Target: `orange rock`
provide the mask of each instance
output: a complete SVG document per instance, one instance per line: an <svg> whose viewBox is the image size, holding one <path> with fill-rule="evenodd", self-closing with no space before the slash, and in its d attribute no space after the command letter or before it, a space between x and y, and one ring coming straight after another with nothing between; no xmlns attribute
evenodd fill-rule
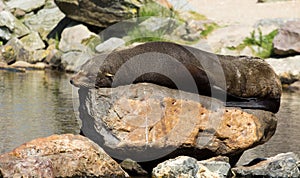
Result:
<svg viewBox="0 0 300 178"><path fill-rule="evenodd" d="M100 148L99 146L88 139L78 135L67 134L63 135L54 135L44 138L39 138L23 144L11 152L4 154L0 156L0 175L7 177L15 177L13 176L22 177L69 177L80 176L109 177L113 176L120 177L128 177L127 173L123 171L121 167Z"/></svg>

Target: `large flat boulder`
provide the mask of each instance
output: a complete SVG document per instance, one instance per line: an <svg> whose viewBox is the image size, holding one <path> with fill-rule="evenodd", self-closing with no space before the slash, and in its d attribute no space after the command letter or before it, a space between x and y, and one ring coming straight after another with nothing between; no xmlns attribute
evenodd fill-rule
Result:
<svg viewBox="0 0 300 178"><path fill-rule="evenodd" d="M45 138L39 138L26 143L15 149L11 152L0 155L0 175L4 177L113 177L128 177L128 176L117 163L108 156L99 146L88 139L78 135L67 134L63 135L55 135Z"/></svg>
<svg viewBox="0 0 300 178"><path fill-rule="evenodd" d="M99 27L107 27L113 24L121 21L127 19L132 18L137 16L138 8L142 5L140 1L118 0L109 1L103 0L99 1L85 0L55 0L55 2L62 12L66 14L66 16L72 19L92 25Z"/></svg>
<svg viewBox="0 0 300 178"><path fill-rule="evenodd" d="M82 133L103 147L112 157L122 160L128 158L141 162L149 162L182 155L186 155L201 159L208 158L218 155L227 155L233 157L240 154L244 151L257 145L262 144L269 140L275 132L277 120L274 114L270 112L259 110L243 110L239 108L228 108L223 107L223 103L216 99L191 93L185 92L147 83L141 83L113 88L87 89L82 88L79 90L80 104L79 109L82 122Z"/></svg>

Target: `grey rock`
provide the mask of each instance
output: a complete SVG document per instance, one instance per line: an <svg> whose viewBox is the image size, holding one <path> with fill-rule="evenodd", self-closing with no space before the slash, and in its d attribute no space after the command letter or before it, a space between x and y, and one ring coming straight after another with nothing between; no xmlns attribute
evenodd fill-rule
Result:
<svg viewBox="0 0 300 178"><path fill-rule="evenodd" d="M175 19L171 18L154 17L150 17L138 25L142 32L145 30L145 31L156 32L162 31L166 33L167 34L173 31L178 25L177 23L178 23Z"/></svg>
<svg viewBox="0 0 300 178"><path fill-rule="evenodd" d="M76 67L75 64L81 59L82 53L83 52L79 52L73 51L74 52L69 52L62 55L61 58L61 62L63 66L63 68L67 71L72 72L76 71Z"/></svg>
<svg viewBox="0 0 300 178"><path fill-rule="evenodd" d="M180 156L174 159L171 159L159 164L153 169L152 174L153 177L191 177L189 178L195 177L199 168L197 164L197 160L193 158L185 156Z"/></svg>
<svg viewBox="0 0 300 178"><path fill-rule="evenodd" d="M216 161L206 160L204 161L198 161L198 164L202 164L203 166L207 167L207 169L214 173L218 174L220 178L225 178L229 176L230 175L230 171L231 167L229 163L228 162L220 161Z"/></svg>
<svg viewBox="0 0 300 178"><path fill-rule="evenodd" d="M27 35L20 39L20 40L22 43L25 49L29 51L32 51L45 48L46 47L44 43L40 37L38 32L31 32L31 33Z"/></svg>
<svg viewBox="0 0 300 178"><path fill-rule="evenodd" d="M300 38L300 21L290 21L285 24L280 28L278 33L275 37L273 41L274 48L274 52L276 55L280 55L284 56L291 55L300 54L300 42L299 44Z"/></svg>
<svg viewBox="0 0 300 178"><path fill-rule="evenodd" d="M131 176L144 176L148 174L148 172L143 169L136 161L130 159L126 159L120 163L120 166Z"/></svg>
<svg viewBox="0 0 300 178"><path fill-rule="evenodd" d="M157 178L164 177L177 178L175 177L190 178L195 178L206 177L217 178L218 176L217 174L213 173L207 169L207 168L200 164L200 165L197 164L197 160L193 158L185 156L180 156L174 159L171 159L159 164L153 169L152 173L152 177Z"/></svg>
<svg viewBox="0 0 300 178"><path fill-rule="evenodd" d="M141 1L137 1L121 0L123 1L115 0L111 1L103 0L99 1L85 0L55 0L55 2L62 12L66 13L66 16L72 19L92 25L99 27L107 27L120 21L132 18L137 16L138 9L142 5Z"/></svg>
<svg viewBox="0 0 300 178"><path fill-rule="evenodd" d="M27 51L29 50L25 49L23 43L17 38L13 38L7 42L5 46L2 50L2 56L7 63L10 64L16 61L29 61L31 58L32 60L32 51Z"/></svg>
<svg viewBox="0 0 300 178"><path fill-rule="evenodd" d="M299 81L300 79L300 55L291 57L283 58L270 58L265 60L266 62L270 64L278 76L279 75L280 77L291 76L298 76Z"/></svg>
<svg viewBox="0 0 300 178"><path fill-rule="evenodd" d="M298 163L299 159L296 154L289 152L290 153L285 153L279 154L273 157L265 159L253 165L245 166L240 166L232 169L232 170L236 175L237 177L241 176L242 177L256 176L277 177L295 177L295 178L300 176L300 172L297 166L297 161Z"/></svg>
<svg viewBox="0 0 300 178"><path fill-rule="evenodd" d="M33 57L31 61L30 62L30 63L34 63L41 62L45 60L49 52L46 50L40 49L42 50L37 50L33 51Z"/></svg>
<svg viewBox="0 0 300 178"><path fill-rule="evenodd" d="M9 29L9 30L12 35L11 37L15 36L18 37L23 36L29 33L30 31L22 22L14 17L10 12L6 11L0 11L0 28L3 29L1 30L6 29L6 35L8 35L7 33L7 29ZM4 28L5 26L7 28Z"/></svg>
<svg viewBox="0 0 300 178"><path fill-rule="evenodd" d="M88 139L82 136L69 134L63 135L53 135L49 137L36 139L26 143L13 150L14 151L1 155L0 156L0 174L4 177L129 177L127 173L123 171L121 167L110 157L106 154L102 148Z"/></svg>
<svg viewBox="0 0 300 178"><path fill-rule="evenodd" d="M108 52L110 52L118 48L124 47L125 45L125 41L122 39L113 37L96 46L95 50L99 53Z"/></svg>
<svg viewBox="0 0 300 178"><path fill-rule="evenodd" d="M62 33L61 39L59 43L59 49L63 51L63 52L76 51L84 51L87 49L87 45L88 41L94 38L100 38L95 34L89 31L89 30L86 26L82 25L75 25L77 26L70 27L65 29Z"/></svg>
<svg viewBox="0 0 300 178"><path fill-rule="evenodd" d="M59 10L58 6L53 8L39 10L37 14L31 16L25 19L24 22L30 29L30 30L39 32L40 36L41 34L42 39L46 39L46 38L50 31L54 29L54 27L66 16Z"/></svg>
<svg viewBox="0 0 300 178"><path fill-rule="evenodd" d="M64 70L68 71L69 72L73 72L78 71L80 66L89 59L92 57L85 53L73 51L66 53L61 56L61 62L63 66Z"/></svg>
<svg viewBox="0 0 300 178"><path fill-rule="evenodd" d="M60 51L56 49L51 49L53 50L49 50L49 53L46 58L45 61L46 62L50 65L52 69L57 69L62 70L65 68L62 65L61 60L62 62L61 56L62 58L63 53Z"/></svg>
<svg viewBox="0 0 300 178"><path fill-rule="evenodd" d="M21 0L23 1L15 0L11 0L6 3L8 8L11 9L18 8L24 10L26 12L30 12L34 10L38 9L45 5L45 0Z"/></svg>

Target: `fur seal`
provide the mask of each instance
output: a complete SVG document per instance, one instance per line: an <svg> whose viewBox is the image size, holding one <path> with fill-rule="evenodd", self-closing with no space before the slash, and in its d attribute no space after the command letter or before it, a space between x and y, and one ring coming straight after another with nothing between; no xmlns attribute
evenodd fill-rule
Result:
<svg viewBox="0 0 300 178"><path fill-rule="evenodd" d="M271 67L261 59L257 58L242 56L229 56L219 55L207 52L191 47L169 42L148 42L129 49L116 50L108 54L101 54L85 64L80 72L71 78L71 83L78 87L92 88L111 87L115 87L128 84L145 82L152 83L167 87L222 99L222 95L226 95L226 106L231 107L238 107L252 109L260 109L270 111L274 113L278 112L280 106L281 88L280 80Z"/></svg>

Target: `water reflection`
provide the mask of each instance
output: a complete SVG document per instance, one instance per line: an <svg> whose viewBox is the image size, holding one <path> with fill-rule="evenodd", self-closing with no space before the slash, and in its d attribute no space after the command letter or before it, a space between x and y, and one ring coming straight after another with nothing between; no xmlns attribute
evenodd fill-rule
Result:
<svg viewBox="0 0 300 178"><path fill-rule="evenodd" d="M24 73L16 73L4 71L0 71L0 153L8 151L23 143L35 138L48 136L53 134L70 133L78 133L79 125L74 114L72 104L72 89L69 83L69 76L65 74L42 71L31 71Z"/></svg>

